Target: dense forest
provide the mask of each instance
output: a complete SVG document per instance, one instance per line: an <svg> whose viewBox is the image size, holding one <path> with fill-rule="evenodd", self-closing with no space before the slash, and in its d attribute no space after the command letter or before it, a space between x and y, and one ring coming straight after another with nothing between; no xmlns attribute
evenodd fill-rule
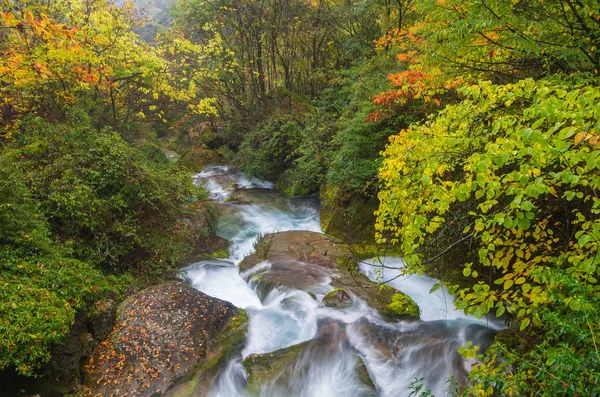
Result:
<svg viewBox="0 0 600 397"><path fill-rule="evenodd" d="M0 0L0 372L33 378L52 367L52 351L66 339L78 313L89 311L94 302L108 297L118 300L158 281L194 256L212 254L217 213L203 188L193 185L191 175L207 163L228 163L253 176L274 182L276 189L290 196L320 194L322 228L327 234L346 241L360 259L390 253L405 257L408 272L436 276L456 295L456 307L479 317L490 315L506 318L507 327L483 355L474 345L461 348L463 356L477 358L465 396L590 396L600 393L600 76L600 3L596 0L189 0L137 4L104 0ZM181 156L176 163L166 158L170 150Z"/></svg>

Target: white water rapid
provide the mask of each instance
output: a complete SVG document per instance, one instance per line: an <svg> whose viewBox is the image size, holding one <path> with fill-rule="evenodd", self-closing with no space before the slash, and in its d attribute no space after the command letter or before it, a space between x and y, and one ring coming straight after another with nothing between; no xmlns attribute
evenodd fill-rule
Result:
<svg viewBox="0 0 600 397"><path fill-rule="evenodd" d="M230 302L246 310L250 318L246 344L238 356L232 357L216 379L209 395L215 397L267 396L272 397L315 397L410 396L410 384L417 379L437 397L447 396L454 386L447 380L452 377L459 382L464 381L472 363L464 360L456 351L469 341L484 346L490 343L494 328L454 310L451 296L444 289L428 294L435 281L425 276L413 276L396 279L389 284L410 296L420 307L422 321L389 323L382 319L377 312L358 299L350 308L340 309L325 307L320 299L332 288L326 280L309 291L318 299L303 291L275 289L261 299L256 287L250 280L256 272L268 270L270 264L264 261L243 274L239 274L237 264L252 251L255 241L266 233L291 230L306 230L320 232L318 199L313 197L287 199L274 191L269 183L246 177L242 173L224 166L212 166L197 175L197 182L208 188L212 199L220 203L221 215L218 234L230 241L229 259L201 261L186 268L187 276L195 288L207 294ZM269 353L296 345L300 351L295 359L275 381L246 390L247 375L241 361L252 354ZM393 278L399 271L390 268L403 266L400 258L382 258L386 267L377 275L377 260L361 263L361 269L370 277Z"/></svg>

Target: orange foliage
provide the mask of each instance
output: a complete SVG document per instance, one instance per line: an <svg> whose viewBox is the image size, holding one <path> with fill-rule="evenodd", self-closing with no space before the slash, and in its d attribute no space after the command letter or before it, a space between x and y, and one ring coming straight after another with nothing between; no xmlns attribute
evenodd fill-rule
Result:
<svg viewBox="0 0 600 397"><path fill-rule="evenodd" d="M97 86L106 70L92 67L89 55L91 51L90 44L78 28L66 26L45 15L36 16L27 8L20 17L12 13L0 12L0 27L4 31L0 48L0 111L4 116L0 123L0 130L5 137L9 137L18 127L20 115L36 110L44 100L48 92L53 92L64 106L74 102L74 92L88 85Z"/></svg>
<svg viewBox="0 0 600 397"><path fill-rule="evenodd" d="M425 65L419 54L419 48L425 44L418 34L418 26L413 26L410 31L391 30L376 42L377 48L381 50L386 49L391 46L401 51L397 56L398 61L406 66L406 69L399 73L388 75L388 79L396 88L380 93L374 97L373 103L381 108L368 115L367 120L373 122L378 122L393 114L406 113L416 114L422 117L440 108L444 102L443 98L460 84L460 81L447 77L440 68L429 65Z"/></svg>

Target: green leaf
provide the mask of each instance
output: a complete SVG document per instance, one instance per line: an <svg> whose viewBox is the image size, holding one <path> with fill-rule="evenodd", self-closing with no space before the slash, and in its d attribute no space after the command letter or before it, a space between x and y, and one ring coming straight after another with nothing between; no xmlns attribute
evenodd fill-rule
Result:
<svg viewBox="0 0 600 397"><path fill-rule="evenodd" d="M529 326L530 322L530 319L528 318L524 318L521 322L520 327L520 331L522 331Z"/></svg>
<svg viewBox="0 0 600 397"><path fill-rule="evenodd" d="M505 306L501 305L503 306L498 307L498 309L496 311L496 317L501 317L505 312Z"/></svg>
<svg viewBox="0 0 600 397"><path fill-rule="evenodd" d="M430 295L431 294L435 292L441 288L441 284L438 280L437 282L435 282L429 291Z"/></svg>

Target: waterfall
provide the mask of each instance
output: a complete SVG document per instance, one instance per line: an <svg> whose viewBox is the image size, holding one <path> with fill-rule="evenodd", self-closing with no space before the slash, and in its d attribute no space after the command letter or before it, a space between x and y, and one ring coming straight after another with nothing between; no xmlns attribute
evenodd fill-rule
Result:
<svg viewBox="0 0 600 397"><path fill-rule="evenodd" d="M424 276L399 277L390 282L391 286L409 295L421 308L421 321L388 323L360 299L343 309L325 307L320 299L331 289L328 279L314 286L310 291L276 288L261 298L258 284L253 276L269 270L270 264L265 261L240 275L237 264L252 251L257 239L268 233L292 230L321 231L319 223L319 204L316 197L286 198L274 191L269 183L247 177L238 171L224 166L212 166L197 175L197 182L204 185L221 208L221 215L218 234L230 241L229 259L204 261L188 266L185 271L193 286L201 291L245 309L250 317L246 343L238 356L232 357L213 383L210 397L261 396L304 396L308 397L331 396L409 396L411 383L417 379L436 396L449 395L463 384L473 363L460 356L458 349L469 341L484 346L490 344L495 330L502 326L496 321L479 320L454 309L452 296L442 287L433 294L428 293L437 280ZM277 352L295 346L300 350L287 366L266 384L254 385L251 391L246 386L248 376L241 361L261 354ZM398 275L403 263L400 258L380 258L386 265L375 272L380 263L374 260L362 262L360 268L370 278L391 278Z"/></svg>

